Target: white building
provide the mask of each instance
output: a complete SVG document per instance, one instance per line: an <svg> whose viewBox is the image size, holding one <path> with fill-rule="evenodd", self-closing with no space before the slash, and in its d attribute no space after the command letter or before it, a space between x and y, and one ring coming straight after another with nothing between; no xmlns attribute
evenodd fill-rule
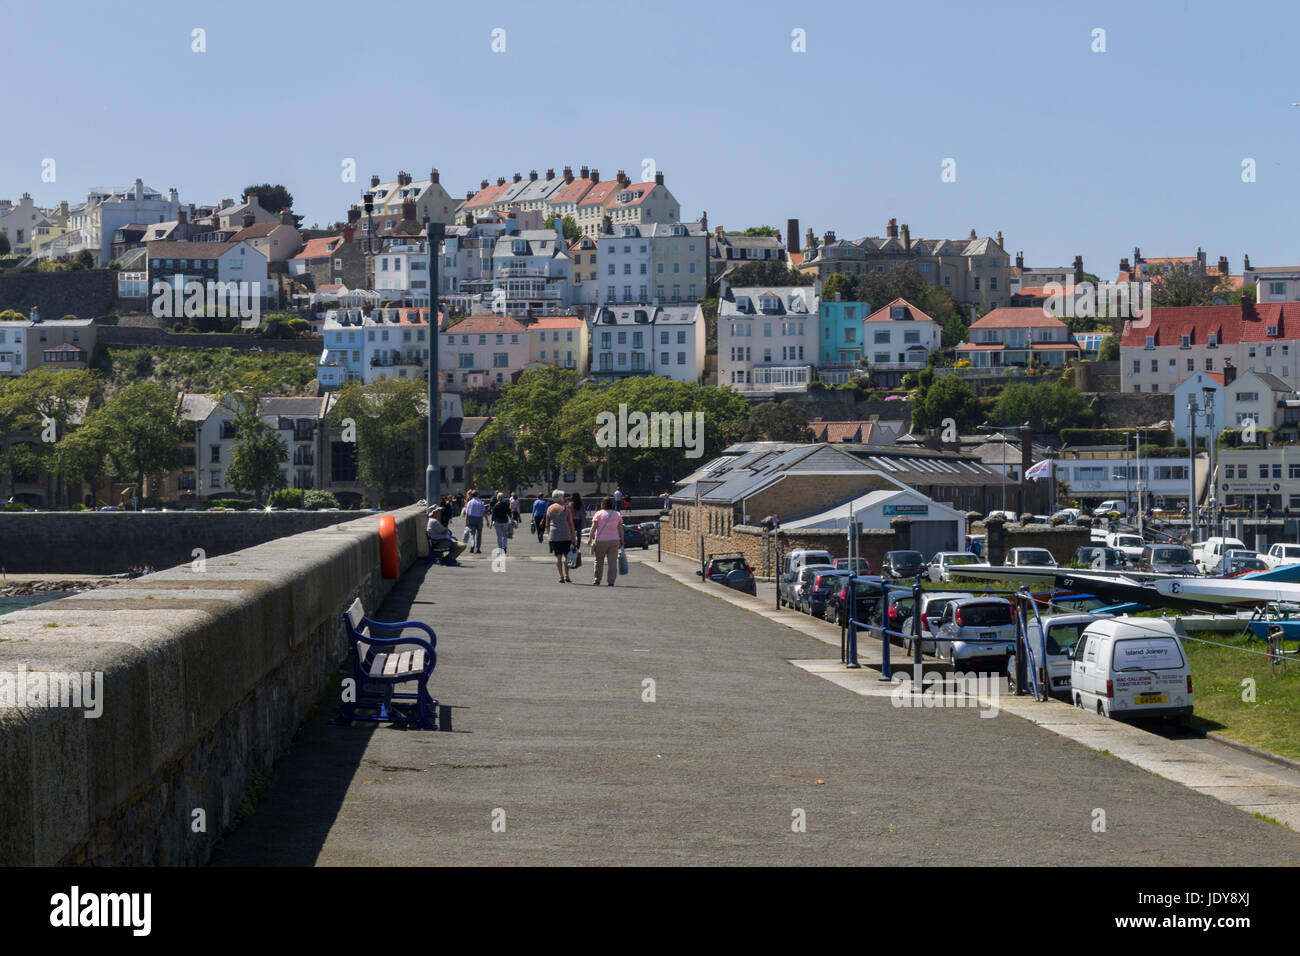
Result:
<svg viewBox="0 0 1300 956"><path fill-rule="evenodd" d="M634 302L673 303L698 301L707 286L708 236L699 223L663 223L614 225L612 234L597 235L600 258L600 293L602 302Z"/></svg>
<svg viewBox="0 0 1300 956"><path fill-rule="evenodd" d="M916 370L926 366L929 354L941 348L941 327L937 321L901 297L872 313L863 320L863 333L862 354L875 367L897 367Z"/></svg>
<svg viewBox="0 0 1300 956"><path fill-rule="evenodd" d="M405 300L414 306L427 306L429 302L429 265L425 240L410 236L394 236L375 258L374 274L375 280L374 288L384 298Z"/></svg>
<svg viewBox="0 0 1300 956"><path fill-rule="evenodd" d="M72 207L69 212L68 232L47 244L40 252L41 258L58 258L75 254L83 248L96 251L98 266L106 266L112 257L112 239L117 230L131 224L145 224L177 221L180 207L177 191L173 188L165 194L145 186L139 178L131 187L120 189L89 189L86 202Z"/></svg>
<svg viewBox="0 0 1300 956"><path fill-rule="evenodd" d="M497 239L493 253L493 311L513 316L522 316L530 311L538 315L565 309L570 305L571 285L570 262L567 253L568 244L563 237L562 224L557 221L555 230L522 230L516 235L503 236Z"/></svg>
<svg viewBox="0 0 1300 956"><path fill-rule="evenodd" d="M724 281L720 283L717 320L718 336L718 382L744 392L806 391L818 357L819 337L820 285L811 286L732 288Z"/></svg>
<svg viewBox="0 0 1300 956"><path fill-rule="evenodd" d="M425 376L429 355L428 310L411 308L376 308L367 316L358 309L333 310L327 313L322 328L324 348L318 362L318 381L324 388L335 389L350 381L368 383L388 378L414 379Z"/></svg>
<svg viewBox="0 0 1300 956"><path fill-rule="evenodd" d="M698 304L658 305L647 303L604 305L595 315L591 330L591 375L598 377L621 377L637 374L655 374L686 382L701 382L704 373L705 353L705 332L702 308Z"/></svg>
<svg viewBox="0 0 1300 956"><path fill-rule="evenodd" d="M1194 399L1198 410L1195 417L1196 446L1201 447L1206 445L1207 433L1211 430L1206 411L1208 405L1213 407L1213 423L1211 443L1216 439L1219 432L1230 425L1225 424L1225 376L1221 373L1198 371L1187 376L1174 390L1173 417L1175 440L1181 439L1191 445L1192 419L1188 411L1189 399Z"/></svg>

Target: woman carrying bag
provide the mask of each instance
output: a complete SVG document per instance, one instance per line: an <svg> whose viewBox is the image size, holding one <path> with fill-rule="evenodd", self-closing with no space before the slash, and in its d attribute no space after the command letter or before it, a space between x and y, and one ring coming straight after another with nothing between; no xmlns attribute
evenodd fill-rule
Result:
<svg viewBox="0 0 1300 956"><path fill-rule="evenodd" d="M621 555L624 538L624 529L622 516L617 512L613 497L605 497L602 501L600 510L593 516L589 537L589 541L593 549L595 570L592 585L600 585L602 566L608 565L606 584L613 586L620 569L619 555Z"/></svg>
<svg viewBox="0 0 1300 956"><path fill-rule="evenodd" d="M565 501L565 494L557 488L552 495L553 501L543 517L543 529L547 533L551 552L554 554L560 583L571 583L568 573L569 569L566 559L571 548L576 544L577 538L570 511Z"/></svg>

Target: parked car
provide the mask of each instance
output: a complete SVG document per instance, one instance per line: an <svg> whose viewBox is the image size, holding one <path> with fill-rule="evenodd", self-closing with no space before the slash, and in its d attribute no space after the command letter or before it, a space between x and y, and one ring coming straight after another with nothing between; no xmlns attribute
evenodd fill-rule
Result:
<svg viewBox="0 0 1300 956"><path fill-rule="evenodd" d="M871 572L869 561L867 559L858 557L859 558L836 558L833 563L834 567L841 570L851 570L856 574L870 574Z"/></svg>
<svg viewBox="0 0 1300 956"><path fill-rule="evenodd" d="M933 654L935 645L933 638L940 619L946 606L954 600L959 600L970 596L969 592L922 591L920 623L922 652ZM904 646L908 654L913 653L913 641L909 638L904 641Z"/></svg>
<svg viewBox="0 0 1300 956"><path fill-rule="evenodd" d="M1061 518L1070 523L1076 523L1082 516L1082 510L1074 508L1065 508L1057 511L1051 515L1051 519Z"/></svg>
<svg viewBox="0 0 1300 956"><path fill-rule="evenodd" d="M1257 553L1251 552L1230 551L1225 554L1217 566L1211 571L1211 575L1222 577L1235 576L1240 574L1270 570L1270 566Z"/></svg>
<svg viewBox="0 0 1300 956"><path fill-rule="evenodd" d="M888 591L874 609L874 616L868 621L877 626L882 626L892 631L909 633L911 629L910 621L914 608L914 601L911 589L894 586L884 590ZM894 640L903 640L903 638L894 638Z"/></svg>
<svg viewBox="0 0 1300 956"><path fill-rule="evenodd" d="M895 579L915 577L920 574L925 563L920 551L890 551L885 554L881 568L882 574Z"/></svg>
<svg viewBox="0 0 1300 956"><path fill-rule="evenodd" d="M1165 718L1185 723L1193 713L1192 682L1189 664L1172 620L1156 618L1128 619L1118 618L1093 622L1087 626L1072 654L1071 695L1076 706L1115 719Z"/></svg>
<svg viewBox="0 0 1300 956"><path fill-rule="evenodd" d="M1076 551L1074 563L1084 565L1096 570L1126 570L1129 565L1127 555L1117 549L1102 545L1080 546Z"/></svg>
<svg viewBox="0 0 1300 956"><path fill-rule="evenodd" d="M821 572L834 570L830 564L823 565L807 565L798 574L789 593L786 603L795 609L806 612L809 593L817 574Z"/></svg>
<svg viewBox="0 0 1300 956"><path fill-rule="evenodd" d="M753 571L742 553L710 555L703 571L696 572L706 580L715 583L756 596L756 583Z"/></svg>
<svg viewBox="0 0 1300 956"><path fill-rule="evenodd" d="M644 536L647 543L652 544L658 543L660 535L659 523L655 521L641 523L638 527Z"/></svg>
<svg viewBox="0 0 1300 956"><path fill-rule="evenodd" d="M1040 688L1045 686L1048 693L1069 700L1071 692L1072 660L1073 650L1087 626L1094 621L1110 618L1086 613L1052 615L1039 618L1031 614L1027 616L1025 624L1025 641L1031 644L1039 671L1037 678ZM1016 681L1017 662L1014 649L1008 663L1008 690L1013 694L1017 692ZM1026 678L1026 687L1033 687Z"/></svg>
<svg viewBox="0 0 1300 956"><path fill-rule="evenodd" d="M1105 544L1123 552L1131 564L1140 559L1147 542L1139 535L1131 533L1118 532L1105 535Z"/></svg>
<svg viewBox="0 0 1300 956"><path fill-rule="evenodd" d="M1009 510L992 510L986 517L985 521L999 519L1007 523L1018 523L1019 517L1016 512Z"/></svg>
<svg viewBox="0 0 1300 956"><path fill-rule="evenodd" d="M1127 506L1123 500L1116 499L1112 499L1101 502L1092 512L1093 517L1099 517L1104 516L1112 512L1118 512L1122 515L1127 513Z"/></svg>
<svg viewBox="0 0 1300 956"><path fill-rule="evenodd" d="M850 573L846 570L835 569L815 573L810 587L806 588L803 605L799 608L814 617L824 617L827 598L831 592L840 588Z"/></svg>
<svg viewBox="0 0 1300 956"><path fill-rule="evenodd" d="M866 623L873 622L882 594L881 579L877 577L863 577L854 579L854 592L856 596L856 620ZM822 617L835 624L847 623L851 609L847 575L838 578L838 585L829 592L825 599L825 606Z"/></svg>
<svg viewBox="0 0 1300 956"><path fill-rule="evenodd" d="M1204 541L1192 545L1194 562L1202 573L1209 573L1221 560L1225 551L1234 549L1245 550L1245 544L1239 539L1228 537L1210 537Z"/></svg>
<svg viewBox="0 0 1300 956"><path fill-rule="evenodd" d="M624 548L640 547L642 549L648 549L649 544L639 525L624 525Z"/></svg>
<svg viewBox="0 0 1300 956"><path fill-rule="evenodd" d="M950 569L956 566L982 564L983 560L970 552L938 552L931 559L926 568L926 575L931 582L947 582L951 580Z"/></svg>
<svg viewBox="0 0 1300 956"><path fill-rule="evenodd" d="M781 568L777 581L778 589L778 606L795 606L794 592L798 582L800 572L807 566L817 565L829 568L834 567L829 551L819 550L797 549L782 555Z"/></svg>
<svg viewBox="0 0 1300 956"><path fill-rule="evenodd" d="M1142 554L1137 563L1139 569L1155 573L1182 575L1195 575L1199 572L1193 559L1192 550L1182 545L1160 544L1151 544L1144 548Z"/></svg>
<svg viewBox="0 0 1300 956"><path fill-rule="evenodd" d="M1272 567L1277 567L1294 564L1300 564L1300 544L1274 543L1264 556L1264 560Z"/></svg>
<svg viewBox="0 0 1300 956"><path fill-rule="evenodd" d="M1002 597L965 597L951 602L943 609L936 635L936 656L950 661L955 669L979 666L992 666L1004 672L1015 642L1015 626L1011 603Z"/></svg>
<svg viewBox="0 0 1300 956"><path fill-rule="evenodd" d="M1057 563L1051 553L1046 548L1026 547L1019 547L1008 550L1004 564L1010 567L1056 567Z"/></svg>

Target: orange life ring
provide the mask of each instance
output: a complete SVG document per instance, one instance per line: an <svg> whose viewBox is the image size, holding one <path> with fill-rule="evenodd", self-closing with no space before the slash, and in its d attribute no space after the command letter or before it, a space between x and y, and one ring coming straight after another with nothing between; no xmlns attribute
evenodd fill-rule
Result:
<svg viewBox="0 0 1300 956"><path fill-rule="evenodd" d="M381 551L381 566L383 577L391 580L400 577L400 563L398 543L395 520L392 515L381 515L379 521L379 531Z"/></svg>

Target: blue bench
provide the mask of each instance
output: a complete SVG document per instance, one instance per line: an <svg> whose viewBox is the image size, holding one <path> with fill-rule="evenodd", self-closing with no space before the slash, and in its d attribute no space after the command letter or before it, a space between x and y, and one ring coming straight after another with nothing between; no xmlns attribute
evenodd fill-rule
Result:
<svg viewBox="0 0 1300 956"><path fill-rule="evenodd" d="M341 615L349 644L349 657L354 685L350 696L345 689L336 723L363 721L416 725L424 729L436 730L438 701L430 696L427 685L436 664L436 635L428 625L418 621L381 622L366 618L359 598ZM425 632L428 638L402 635L409 628ZM399 686L415 684L415 690L398 691ZM398 636L390 637L379 636L384 632L395 632Z"/></svg>

